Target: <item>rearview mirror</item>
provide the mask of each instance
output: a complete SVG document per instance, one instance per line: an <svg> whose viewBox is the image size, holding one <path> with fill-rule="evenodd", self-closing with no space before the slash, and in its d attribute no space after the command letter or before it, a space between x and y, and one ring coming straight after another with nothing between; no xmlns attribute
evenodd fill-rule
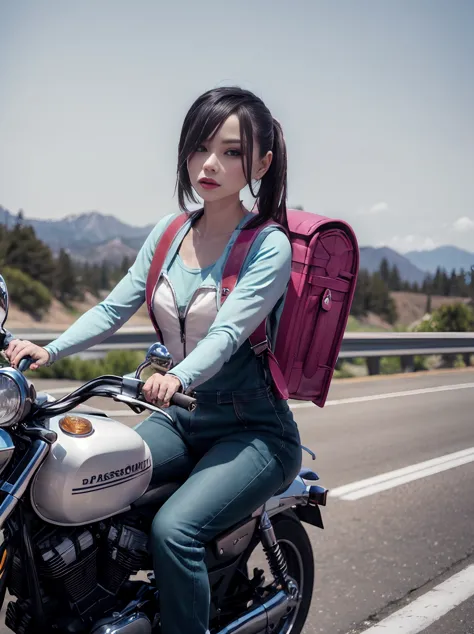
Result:
<svg viewBox="0 0 474 634"><path fill-rule="evenodd" d="M0 333L5 335L4 325L6 321L8 314L9 300L7 287L4 278L0 274Z"/></svg>
<svg viewBox="0 0 474 634"><path fill-rule="evenodd" d="M159 342L156 342L149 347L146 356L145 361L140 364L137 369L135 374L135 378L140 379L143 369L150 367L156 372L164 374L173 367L173 360L171 355L165 346Z"/></svg>

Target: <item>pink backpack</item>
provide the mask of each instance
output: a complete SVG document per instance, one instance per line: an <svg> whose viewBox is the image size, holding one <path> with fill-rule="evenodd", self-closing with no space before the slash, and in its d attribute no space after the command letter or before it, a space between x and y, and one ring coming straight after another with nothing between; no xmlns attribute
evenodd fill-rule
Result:
<svg viewBox="0 0 474 634"><path fill-rule="evenodd" d="M320 407L324 406L333 374L350 310L355 289L359 265L359 253L357 241L352 229L347 223L303 211L288 210L289 239L292 245L292 268L291 277L281 317L273 353L270 349L266 335L266 319L250 337L250 343L256 355L267 354L276 394L281 398L312 401ZM231 250L223 271L221 302L225 301L235 286L242 266L253 242L263 228L277 223L270 221L255 229L241 231ZM168 251L177 233L189 217L185 214L180 214L165 231L157 246L149 271L146 287L146 300L150 318L161 341L162 336L153 314L151 303L152 294L161 271Z"/></svg>

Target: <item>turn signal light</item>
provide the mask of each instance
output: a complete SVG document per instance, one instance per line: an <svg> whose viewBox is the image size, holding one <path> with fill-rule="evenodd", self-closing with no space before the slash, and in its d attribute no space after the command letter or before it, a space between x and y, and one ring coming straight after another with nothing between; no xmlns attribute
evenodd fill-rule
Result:
<svg viewBox="0 0 474 634"><path fill-rule="evenodd" d="M309 497L310 503L316 504L320 506L326 506L327 500L327 496L329 491L323 487L318 485L311 485L309 493Z"/></svg>
<svg viewBox="0 0 474 634"><path fill-rule="evenodd" d="M59 420L59 425L60 429L67 434L71 435L80 436L86 436L91 434L94 430L92 424L88 419L81 417L68 415Z"/></svg>
<svg viewBox="0 0 474 634"><path fill-rule="evenodd" d="M2 577L4 572L4 568L7 557L7 550L5 549L1 558L0 565L0 580Z"/></svg>

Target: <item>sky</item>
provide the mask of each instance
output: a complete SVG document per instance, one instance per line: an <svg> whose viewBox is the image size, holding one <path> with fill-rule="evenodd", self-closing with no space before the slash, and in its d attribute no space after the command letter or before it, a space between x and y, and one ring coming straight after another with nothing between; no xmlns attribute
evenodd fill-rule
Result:
<svg viewBox="0 0 474 634"><path fill-rule="evenodd" d="M0 204L15 213L22 208L27 217L56 219L93 210L111 214L133 225L146 225L177 209L174 193L178 137L183 119L192 102L204 91L220 85L239 85L257 93L283 125L289 154L289 204L348 221L354 227L361 245L388 245L402 252L450 244L474 251L474 2L467 0L244 0L238 2L177 0L170 2L159 0L0 0Z"/></svg>

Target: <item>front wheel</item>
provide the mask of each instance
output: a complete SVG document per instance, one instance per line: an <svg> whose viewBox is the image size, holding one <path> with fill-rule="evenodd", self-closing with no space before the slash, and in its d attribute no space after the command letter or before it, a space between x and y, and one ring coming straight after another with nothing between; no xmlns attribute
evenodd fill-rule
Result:
<svg viewBox="0 0 474 634"><path fill-rule="evenodd" d="M300 634L306 621L311 603L314 581L314 562L312 546L307 533L297 516L291 510L278 515L271 519L275 535L287 563L288 575L297 583L299 591L299 600L296 608L272 630L273 634ZM246 583L258 589L261 599L265 600L266 591L272 592L274 580L264 555L262 546L259 541L254 546L246 559L242 564L240 569L242 574L246 577ZM247 609L251 606L247 603Z"/></svg>

